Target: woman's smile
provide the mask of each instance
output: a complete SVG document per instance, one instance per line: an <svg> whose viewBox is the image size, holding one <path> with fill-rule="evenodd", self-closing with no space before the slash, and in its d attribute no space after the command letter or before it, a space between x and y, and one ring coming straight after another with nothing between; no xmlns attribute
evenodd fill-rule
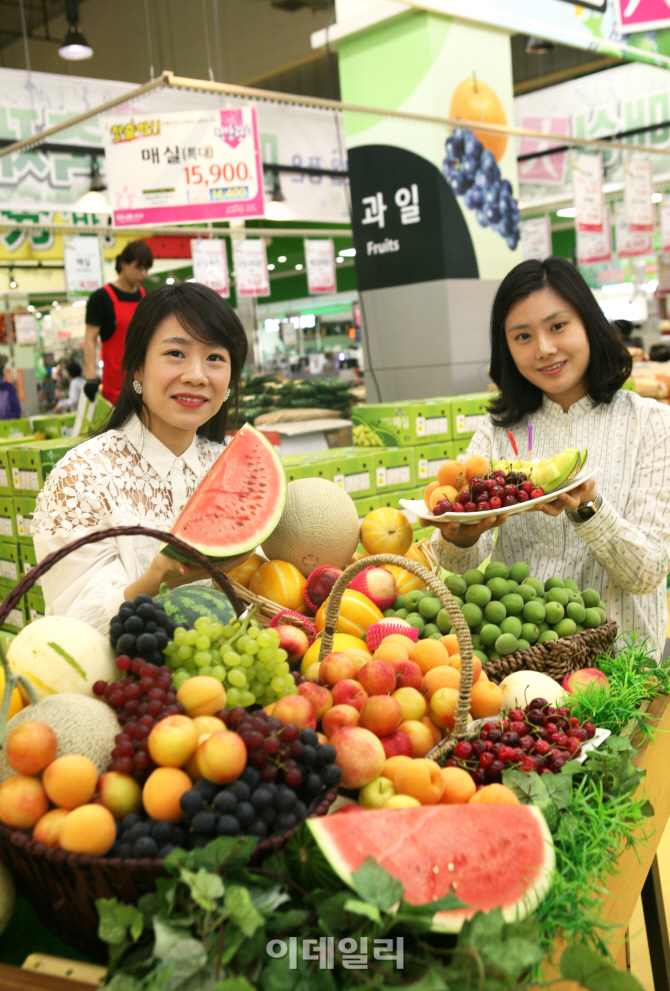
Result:
<svg viewBox="0 0 670 991"><path fill-rule="evenodd" d="M561 372L567 363L567 359L562 361L546 366L536 369L540 372L545 375L555 375Z"/></svg>
<svg viewBox="0 0 670 991"><path fill-rule="evenodd" d="M186 393L180 393L172 396L172 399L185 408L201 408L205 403L209 401L207 397L201 395Z"/></svg>

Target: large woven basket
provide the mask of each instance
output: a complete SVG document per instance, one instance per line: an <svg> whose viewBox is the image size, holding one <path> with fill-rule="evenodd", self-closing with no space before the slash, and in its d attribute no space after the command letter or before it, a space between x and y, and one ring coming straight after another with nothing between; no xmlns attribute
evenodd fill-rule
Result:
<svg viewBox="0 0 670 991"><path fill-rule="evenodd" d="M96 899L114 897L135 904L142 895L154 889L158 878L165 874L161 859L126 859L88 856L48 847L32 840L29 834L0 824L0 857L10 869L19 891L31 901L41 921L58 936L90 959L107 962L107 947L97 936L98 919L95 903ZM244 606L226 576L204 556L171 534L136 526L109 529L89 534L48 556L25 575L0 605L0 625L34 583L55 564L82 546L112 537L146 535L168 543L184 552L205 569L229 598L238 616L244 611ZM293 834L296 827L261 840L254 851L254 859L258 860L277 849ZM307 814L325 815L337 794L337 788L332 788L315 800Z"/></svg>
<svg viewBox="0 0 670 991"><path fill-rule="evenodd" d="M535 645L528 648L487 662L483 667L491 681L498 683L511 673L521 670L532 670L544 673L560 682L569 674L576 670L591 666L597 659L612 648L617 634L617 624L610 620L596 628L584 630L580 633Z"/></svg>

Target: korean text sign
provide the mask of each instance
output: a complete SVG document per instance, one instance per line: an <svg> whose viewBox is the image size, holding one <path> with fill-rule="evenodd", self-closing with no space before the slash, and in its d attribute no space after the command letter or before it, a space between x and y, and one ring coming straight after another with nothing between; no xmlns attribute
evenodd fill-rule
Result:
<svg viewBox="0 0 670 991"><path fill-rule="evenodd" d="M601 154L574 153L572 157L574 201L577 213L576 218L578 231L602 232L604 216L603 185L603 171L602 158Z"/></svg>
<svg viewBox="0 0 670 991"><path fill-rule="evenodd" d="M129 114L105 117L104 133L107 175L115 227L122 227L144 223L161 224L264 216L263 179L256 109L252 106L235 109L146 114L146 120Z"/></svg>
<svg viewBox="0 0 670 991"><path fill-rule="evenodd" d="M103 285L102 257L101 244L98 236L82 235L76 235L63 237L64 261L67 292L68 297L87 296Z"/></svg>
<svg viewBox="0 0 670 991"><path fill-rule="evenodd" d="M196 281L213 289L222 296L227 298L230 294L226 247L224 239L191 239L191 251L193 262L193 274Z"/></svg>
<svg viewBox="0 0 670 991"><path fill-rule="evenodd" d="M237 296L267 296L271 294L267 264L266 246L264 239L241 239L235 238L232 243Z"/></svg>
<svg viewBox="0 0 670 991"><path fill-rule="evenodd" d="M304 239L304 246L309 294L326 293L336 292L336 280L333 241L329 239Z"/></svg>

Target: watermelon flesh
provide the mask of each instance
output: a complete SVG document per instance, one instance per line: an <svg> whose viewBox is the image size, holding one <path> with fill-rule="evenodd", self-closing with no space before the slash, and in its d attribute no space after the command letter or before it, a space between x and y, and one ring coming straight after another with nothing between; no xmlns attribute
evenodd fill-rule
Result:
<svg viewBox="0 0 670 991"><path fill-rule="evenodd" d="M364 810L355 815L332 815L307 819L307 824L331 867L345 883L353 887L352 875L369 855L404 885L404 900L413 905L428 904L452 893L468 907L435 913L432 926L433 931L458 932L465 921L477 912L501 908L507 922L519 920L534 910L549 890L555 863L554 845L548 826L541 812L532 805L420 805L401 809Z"/></svg>
<svg viewBox="0 0 670 991"><path fill-rule="evenodd" d="M286 499L286 480L282 464L272 445L264 435L249 424L245 424L233 438L207 473L180 513L170 532L214 561L223 560L252 551L273 532L282 514ZM189 560L182 553L166 545L160 551L178 559Z"/></svg>

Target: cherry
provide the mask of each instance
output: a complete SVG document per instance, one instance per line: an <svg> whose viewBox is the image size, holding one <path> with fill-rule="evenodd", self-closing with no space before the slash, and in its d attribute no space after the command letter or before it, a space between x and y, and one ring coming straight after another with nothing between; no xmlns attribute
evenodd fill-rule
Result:
<svg viewBox="0 0 670 991"><path fill-rule="evenodd" d="M505 495L511 495L516 496L517 490L516 485L508 484L505 488Z"/></svg>
<svg viewBox="0 0 670 991"><path fill-rule="evenodd" d="M523 721L525 718L525 714L523 710L517 708L510 711L509 714L509 718L511 722L519 721Z"/></svg>
<svg viewBox="0 0 670 991"><path fill-rule="evenodd" d="M453 511L453 506L451 502L447 499L442 499L437 502L432 511L434 516L439 516L445 513Z"/></svg>
<svg viewBox="0 0 670 991"><path fill-rule="evenodd" d="M519 743L522 748L527 751L534 749L536 741L533 737L529 735L525 735L520 738Z"/></svg>
<svg viewBox="0 0 670 991"><path fill-rule="evenodd" d="M469 490L465 489L458 494L457 498L457 502L463 505L471 501L471 494Z"/></svg>
<svg viewBox="0 0 670 991"><path fill-rule="evenodd" d="M590 721L588 721L583 724L583 728L587 730L588 736L589 739L594 738L596 731L596 726Z"/></svg>
<svg viewBox="0 0 670 991"><path fill-rule="evenodd" d="M529 755L524 755L521 760L519 767L519 769L528 773L532 772L537 770L537 764L536 759Z"/></svg>
<svg viewBox="0 0 670 991"><path fill-rule="evenodd" d="M506 507L511 507L517 504L516 496L511 494L504 496L503 501L503 505Z"/></svg>
<svg viewBox="0 0 670 991"><path fill-rule="evenodd" d="M483 740L476 740L472 742L472 751L474 755L478 757L487 750L486 742Z"/></svg>
<svg viewBox="0 0 670 991"><path fill-rule="evenodd" d="M453 753L454 757L466 760L472 756L473 752L473 745L468 741L461 741L455 745Z"/></svg>
<svg viewBox="0 0 670 991"><path fill-rule="evenodd" d="M589 739L588 732L583 726L579 731L575 731L578 735L581 742L585 742Z"/></svg>
<svg viewBox="0 0 670 991"><path fill-rule="evenodd" d="M511 732L518 734L519 737L523 737L526 733L527 729L527 725L525 721L519 720L515 720L511 722L510 729Z"/></svg>
<svg viewBox="0 0 670 991"><path fill-rule="evenodd" d="M502 734L502 740L503 744L509 747L518 747L520 744L520 738L518 733L510 730Z"/></svg>
<svg viewBox="0 0 670 991"><path fill-rule="evenodd" d="M581 739L571 736L567 740L566 748L570 754L574 755L579 751L581 743Z"/></svg>
<svg viewBox="0 0 670 991"><path fill-rule="evenodd" d="M575 718L574 716L570 718L570 725L571 729L579 729L581 728L581 724L580 720L576 717Z"/></svg>
<svg viewBox="0 0 670 991"><path fill-rule="evenodd" d="M500 742L502 739L502 732L500 728L494 726L489 730L488 735L488 739L494 742Z"/></svg>
<svg viewBox="0 0 670 991"><path fill-rule="evenodd" d="M558 727L554 722L549 721L545 724L545 728L547 732L550 736L560 731Z"/></svg>
<svg viewBox="0 0 670 991"><path fill-rule="evenodd" d="M479 759L479 763L481 767L485 769L489 767L496 759L494 754L489 752L485 752L480 755Z"/></svg>
<svg viewBox="0 0 670 991"><path fill-rule="evenodd" d="M548 756L552 753L552 749L550 745L547 741L542 740L538 740L535 744L535 751L542 756Z"/></svg>
<svg viewBox="0 0 670 991"><path fill-rule="evenodd" d="M459 513L464 512L464 508L462 504L458 502L452 505L452 512L454 512Z"/></svg>
<svg viewBox="0 0 670 991"><path fill-rule="evenodd" d="M534 487L532 482L526 480L521 483L521 491L526 492L529 496Z"/></svg>
<svg viewBox="0 0 670 991"><path fill-rule="evenodd" d="M492 508L489 501L482 501L477 504L478 511L484 512L488 512Z"/></svg>
<svg viewBox="0 0 670 991"><path fill-rule="evenodd" d="M543 489L540 487L534 487L530 493L530 500L541 498L545 494Z"/></svg>
<svg viewBox="0 0 670 991"><path fill-rule="evenodd" d="M495 480L492 478L488 478L485 482L485 488L490 494L493 489L497 487Z"/></svg>
<svg viewBox="0 0 670 991"><path fill-rule="evenodd" d="M470 485L472 491L477 494L482 493L486 490L486 481L482 478L476 477L471 480Z"/></svg>
<svg viewBox="0 0 670 991"><path fill-rule="evenodd" d="M524 503L529 500L528 494L522 490L517 492L516 497L518 503Z"/></svg>
<svg viewBox="0 0 670 991"><path fill-rule="evenodd" d="M476 768L470 772L472 778L475 783L479 786L483 785L486 781L486 771L482 768Z"/></svg>
<svg viewBox="0 0 670 991"><path fill-rule="evenodd" d="M523 472L518 472L518 482L521 483L525 482L528 480L527 475Z"/></svg>
<svg viewBox="0 0 670 991"><path fill-rule="evenodd" d="M473 502L467 502L464 506L464 511L470 513L478 511L477 505Z"/></svg>
<svg viewBox="0 0 670 991"><path fill-rule="evenodd" d="M496 509L500 509L502 505L501 499L497 496L492 496L489 500L489 505L492 510Z"/></svg>

